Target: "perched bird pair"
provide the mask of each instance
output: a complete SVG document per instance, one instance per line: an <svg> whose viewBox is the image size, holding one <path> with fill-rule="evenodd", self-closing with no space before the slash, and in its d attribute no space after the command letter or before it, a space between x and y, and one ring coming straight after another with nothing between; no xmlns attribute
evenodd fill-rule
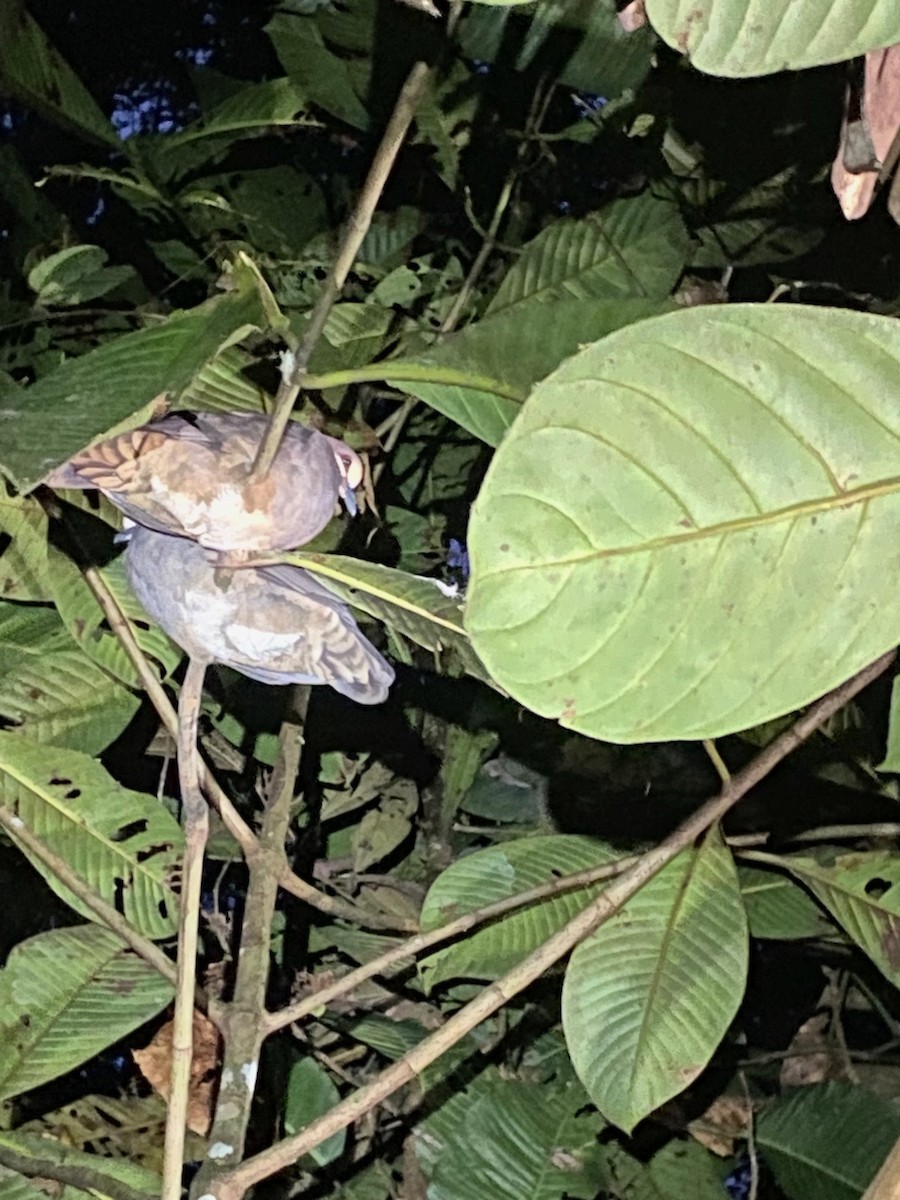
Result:
<svg viewBox="0 0 900 1200"><path fill-rule="evenodd" d="M307 571L289 566L258 568L234 565L235 557L295 548L314 538L332 518L339 498L355 514L353 489L362 479L361 461L350 447L313 429L290 424L267 476L257 482L250 472L267 418L254 414L173 414L83 450L46 477L49 486L100 490L135 523L127 535L126 568L130 584L150 616L195 660L227 664L250 677L270 683L325 683L362 704L383 702L395 675L391 667L360 631L347 606Z"/></svg>

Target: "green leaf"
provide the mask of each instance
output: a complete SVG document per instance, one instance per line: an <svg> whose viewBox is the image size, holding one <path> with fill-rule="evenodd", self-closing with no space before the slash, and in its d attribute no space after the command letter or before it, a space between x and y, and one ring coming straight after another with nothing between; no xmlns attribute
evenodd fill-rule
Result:
<svg viewBox="0 0 900 1200"><path fill-rule="evenodd" d="M423 931L434 929L466 913L567 875L616 861L617 855L603 843L577 835L553 835L516 839L465 856L457 860L436 879L426 895L419 921ZM553 898L518 909L422 959L419 968L428 988L455 977L495 979L514 966L580 911L606 884L567 890Z"/></svg>
<svg viewBox="0 0 900 1200"><path fill-rule="evenodd" d="M713 0L699 7L690 0L646 0L647 17L656 31L670 46L688 56L695 69L724 77L749 77L839 62L900 42L900 13L892 0L829 0L825 7L821 0L781 0L775 5L769 0Z"/></svg>
<svg viewBox="0 0 900 1200"><path fill-rule="evenodd" d="M550 305L540 299L518 305L471 325L418 356L392 360L380 367L393 387L399 385L492 446L500 443L534 384L546 376L585 343L595 341L615 330L657 314L667 306L661 300L628 299L561 299ZM445 371L452 382L442 381Z"/></svg>
<svg viewBox="0 0 900 1200"><path fill-rule="evenodd" d="M365 813L359 823L354 826L351 840L353 855L353 870L358 873L366 871L370 866L383 860L409 837L412 830L412 818L418 806L418 793L410 781L398 781L393 794L382 797L377 807Z"/></svg>
<svg viewBox="0 0 900 1200"><path fill-rule="evenodd" d="M477 1195L495 1200L558 1200L562 1196L592 1200L602 1185L602 1151L597 1142L598 1117L585 1104L584 1092L575 1084L534 1083L498 1079L467 1105L460 1121L443 1143L428 1188L428 1200L470 1200Z"/></svg>
<svg viewBox="0 0 900 1200"><path fill-rule="evenodd" d="M367 129L369 121L365 100L371 67L371 59L350 60L332 53L325 45L317 23L309 17L279 11L266 25L265 30L270 36L282 65L311 104L320 108L355 128Z"/></svg>
<svg viewBox="0 0 900 1200"><path fill-rule="evenodd" d="M137 698L71 643L69 635L53 609L0 603L0 714L15 726L14 732L31 740L79 749L89 754L98 754L120 734L139 706Z"/></svg>
<svg viewBox="0 0 900 1200"><path fill-rule="evenodd" d="M16 734L0 732L0 803L8 814L3 827L15 841L17 828L25 827L76 872L80 878L148 938L170 937L177 928L178 900L172 886L184 841L178 824L155 798L123 788L110 777L100 763L83 753L32 742ZM33 864L67 904L90 919L93 915L37 860Z"/></svg>
<svg viewBox="0 0 900 1200"><path fill-rule="evenodd" d="M52 590L47 580L48 557L53 553L47 542L48 521L45 512L35 503L7 494L7 489L0 487L0 531L9 536L8 544L3 545L4 538L0 538L0 598L11 601L46 601L52 599Z"/></svg>
<svg viewBox="0 0 900 1200"><path fill-rule="evenodd" d="M108 256L105 250L93 245L78 245L58 252L42 260L28 274L28 284L37 294L37 303L46 306L77 305L104 295L126 282L138 278L132 266L106 267Z"/></svg>
<svg viewBox="0 0 900 1200"><path fill-rule="evenodd" d="M866 1189L900 1133L900 1115L895 1105L859 1087L842 1082L804 1087L777 1101L760 1115L756 1129L756 1145L775 1175L779 1186L791 1200L857 1200Z"/></svg>
<svg viewBox="0 0 900 1200"><path fill-rule="evenodd" d="M583 300L637 298L662 300L669 295L689 255L689 239L676 205L646 192L641 197L614 201L605 208L581 220L562 219L549 226L529 243L503 280L487 311L494 314L532 299L554 300L567 299ZM547 313L548 328L554 317Z"/></svg>
<svg viewBox="0 0 900 1200"><path fill-rule="evenodd" d="M807 891L781 872L742 865L738 868L741 890L752 937L777 940L835 937L836 931L826 916Z"/></svg>
<svg viewBox="0 0 900 1200"><path fill-rule="evenodd" d="M436 580L407 574L396 569L337 555L294 553L282 556L280 560L309 570L326 581L328 586L351 605L384 622L387 626L433 653L443 668L455 673L462 670L478 678L491 682L472 650L462 624L462 605L454 590Z"/></svg>
<svg viewBox="0 0 900 1200"><path fill-rule="evenodd" d="M64 222L44 192L36 188L30 172L25 169L22 159L13 145L8 142L0 147L0 200L8 212L15 213L15 221L8 226L4 241L10 258L18 270L22 270L29 261L34 247L40 244L58 244L64 235Z"/></svg>
<svg viewBox="0 0 900 1200"><path fill-rule="evenodd" d="M533 63L536 51L548 43L555 29L558 33L548 48L554 64L562 44L572 46L570 56L559 68L559 82L578 90L615 99L628 89L637 89L651 68L655 37L647 27L627 34L616 18L616 0L580 0L566 4L553 0L541 0L525 13L504 4L481 0L461 24L461 44L468 58L493 62L502 48L505 56L511 48L520 47L515 59L515 70L524 70ZM522 27L526 21L530 23L526 32ZM512 0L523 5L528 0Z"/></svg>
<svg viewBox="0 0 900 1200"><path fill-rule="evenodd" d="M828 863L809 856L795 855L785 856L753 855L758 861L770 861L787 869L809 888L858 946L868 955L895 986L900 986L900 857L881 852L841 854Z"/></svg>
<svg viewBox="0 0 900 1200"><path fill-rule="evenodd" d="M703 1071L725 1034L743 998L748 964L747 924L733 860L717 829L712 831L697 850L685 851L573 951L566 973L562 998L563 1027L574 1067L595 1104L607 1118L629 1134L645 1116L685 1089Z"/></svg>
<svg viewBox="0 0 900 1200"><path fill-rule="evenodd" d="M900 773L900 677L895 677L892 686L887 735L887 741L885 757L876 769L885 772ZM0 558L0 573L2 573L3 562Z"/></svg>
<svg viewBox="0 0 900 1200"><path fill-rule="evenodd" d="M248 85L223 101L202 117L178 132L167 135L164 143L167 150L174 150L199 139L226 137L233 141L237 135L270 132L273 127L290 128L313 124L308 118L298 118L306 103L305 92L295 81L286 77L282 77Z"/></svg>
<svg viewBox="0 0 900 1200"><path fill-rule="evenodd" d="M900 328L896 321L861 313L799 306L735 305L685 310L628 327L583 350L537 386L493 459L472 514L469 537L472 577L465 618L474 647L497 682L530 709L590 736L621 742L715 737L762 723L799 707L836 686L898 642L900 627L894 582L900 556L894 532L900 507L900 417L895 386L900 360Z"/></svg>
<svg viewBox="0 0 900 1200"><path fill-rule="evenodd" d="M78 567L49 540L48 519L41 505L32 497L8 497L0 500L0 529L13 539L9 548L0 560L0 581L4 574L4 563L9 562L10 593L17 596L30 590L34 595L21 598L51 599L71 637L88 657L119 681L133 687L138 683L137 673L120 642L108 625L99 604ZM134 632L141 646L152 653L165 644L160 635L135 628ZM137 612L133 598L125 609L131 613ZM110 574L115 575L120 569L113 568Z"/></svg>
<svg viewBox="0 0 900 1200"><path fill-rule="evenodd" d="M293 1136L335 1106L340 1101L340 1094L331 1077L313 1057L309 1056L297 1060L292 1066L288 1076L284 1112L284 1131L287 1136ZM336 1160L343 1152L346 1140L346 1130L342 1129L315 1147L309 1154L317 1164L323 1167Z"/></svg>
<svg viewBox="0 0 900 1200"><path fill-rule="evenodd" d="M48 119L73 131L79 136L114 150L121 150L121 144L111 124L70 67L62 58L21 3L9 2L0 5L0 45L4 46L0 61L0 81L5 91L11 92L26 105Z"/></svg>
<svg viewBox="0 0 900 1200"><path fill-rule="evenodd" d="M27 940L13 949L0 976L0 1099L16 1095L57 1077L78 1066L155 1016L172 999L173 987L104 928L94 925L49 931Z"/></svg>
<svg viewBox="0 0 900 1200"><path fill-rule="evenodd" d="M32 1133L0 1131L0 1161L16 1163L20 1170L28 1173L18 1177L28 1184L26 1190L21 1192L8 1190L4 1180L0 1180L0 1195L3 1200L10 1200L21 1195L23 1200L46 1196L46 1192L34 1184L35 1176L55 1180L69 1176L78 1178L91 1187L87 1191L66 1185L61 1193L53 1190L60 1200L70 1200L74 1197L128 1196L133 1200L154 1200L159 1196L162 1180L154 1172L134 1163L83 1151L53 1137Z"/></svg>
<svg viewBox="0 0 900 1200"><path fill-rule="evenodd" d="M116 338L77 358L71 359L25 390L0 382L2 445L0 467L21 490L29 490L56 466L87 445L108 435L120 424L138 425L152 413L154 399L164 392L176 396L206 362L261 322L260 304L253 280L242 272L235 290L139 331Z"/></svg>

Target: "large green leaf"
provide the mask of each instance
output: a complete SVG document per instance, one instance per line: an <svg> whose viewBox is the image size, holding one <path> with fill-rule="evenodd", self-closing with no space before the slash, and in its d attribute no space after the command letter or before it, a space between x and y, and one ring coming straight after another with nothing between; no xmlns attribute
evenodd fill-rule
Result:
<svg viewBox="0 0 900 1200"><path fill-rule="evenodd" d="M574 951L567 968L562 997L563 1026L574 1066L595 1104L607 1118L628 1133L644 1117L685 1088L702 1072L727 1030L743 997L748 963L748 930L733 860L718 831L714 829L697 849L686 850Z"/></svg>
<svg viewBox="0 0 900 1200"><path fill-rule="evenodd" d="M173 987L108 931L94 925L50 931L32 938L14 947L0 976L0 1099L16 1095L61 1075L89 1059L157 1014L172 999Z"/></svg>
<svg viewBox="0 0 900 1200"><path fill-rule="evenodd" d="M26 105L83 137L112 149L121 148L114 129L92 97L69 66L61 57L22 4L16 0L6 0L0 7L0 45L4 46L0 60L0 90L11 92Z"/></svg>
<svg viewBox="0 0 900 1200"><path fill-rule="evenodd" d="M529 243L506 275L488 309L490 315L531 300L644 298L662 300L669 295L690 253L688 235L675 204L647 192L639 197L619 200L581 220L563 219L549 226ZM553 319L552 310L547 313L548 328Z"/></svg>
<svg viewBox="0 0 900 1200"><path fill-rule="evenodd" d="M614 862L617 856L607 845L589 838L572 835L555 835L517 839L467 855L457 860L436 879L429 890L419 918L422 930L434 929L466 913L507 898L566 875ZM565 891L556 897L519 909L424 958L419 966L429 987L453 977L496 978L514 966L585 907L605 884Z"/></svg>
<svg viewBox="0 0 900 1200"><path fill-rule="evenodd" d="M791 871L812 892L839 923L854 942L862 948L895 986L900 986L900 857L881 852L838 854L830 862L803 855L776 856L756 856L775 862Z"/></svg>
<svg viewBox="0 0 900 1200"><path fill-rule="evenodd" d="M15 840L17 828L24 826L145 936L157 939L172 935L177 927L178 900L172 886L184 840L177 822L154 797L127 790L112 779L98 761L83 753L32 742L12 732L0 732L0 805L9 813L3 829ZM89 918L93 914L38 861L33 863L64 901Z"/></svg>
<svg viewBox="0 0 900 1200"><path fill-rule="evenodd" d="M900 10L894 0L791 0L711 0L700 6L692 0L646 0L647 16L657 32L670 46L689 56L693 65L701 71L728 77L755 76L843 61L900 41Z"/></svg>
<svg viewBox="0 0 900 1200"><path fill-rule="evenodd" d="M757 1148L773 1171L780 1187L791 1200L857 1200L869 1184L900 1133L900 1115L895 1105L860 1087L841 1082L803 1087L779 1100L760 1115L756 1131Z"/></svg>
<svg viewBox="0 0 900 1200"><path fill-rule="evenodd" d="M549 306L539 299L510 308L471 325L420 355L392 360L381 367L389 382L422 400L493 446L501 441L532 387L584 344L597 340L615 330L663 311L665 301L627 298L611 299L561 299Z"/></svg>
<svg viewBox="0 0 900 1200"><path fill-rule="evenodd" d="M900 324L884 317L801 306L736 305L685 310L628 327L581 351L537 387L495 455L474 508L468 537L473 577L465 617L474 647L498 683L529 708L590 736L624 742L710 737L753 726L799 707L841 682L899 641L900 627L895 584L900 564L896 527L900 513Z"/></svg>
<svg viewBox="0 0 900 1200"><path fill-rule="evenodd" d="M455 589L437 580L408 574L399 570L342 556L296 552L282 557L284 561L308 570L321 577L333 591L355 607L383 622L398 633L432 652L441 666L452 673L462 671L490 682L470 643L462 624L462 602Z"/></svg>
<svg viewBox="0 0 900 1200"><path fill-rule="evenodd" d="M22 491L32 488L47 472L88 444L101 438L122 422L138 424L149 415L154 398L164 392L175 396L208 360L262 322L259 297L251 276L242 273L236 289L156 324L108 342L78 358L69 360L26 390L0 380L2 448L0 467Z"/></svg>

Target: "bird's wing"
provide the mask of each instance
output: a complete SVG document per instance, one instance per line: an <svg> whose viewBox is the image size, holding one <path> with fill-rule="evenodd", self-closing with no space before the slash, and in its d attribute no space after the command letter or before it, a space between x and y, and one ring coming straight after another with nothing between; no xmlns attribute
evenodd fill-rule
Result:
<svg viewBox="0 0 900 1200"><path fill-rule="evenodd" d="M306 615L306 635L307 661L303 664L305 676L311 675L359 703L376 704L385 700L396 675L391 666L360 630L347 605L310 573L296 567L276 566L258 569L258 574L296 609L301 607ZM296 682L310 682L306 677Z"/></svg>

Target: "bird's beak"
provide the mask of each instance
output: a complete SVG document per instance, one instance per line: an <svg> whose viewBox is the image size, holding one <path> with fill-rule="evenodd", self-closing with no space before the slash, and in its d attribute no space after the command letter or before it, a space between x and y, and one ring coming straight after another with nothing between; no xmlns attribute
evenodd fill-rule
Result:
<svg viewBox="0 0 900 1200"><path fill-rule="evenodd" d="M346 482L340 487L339 494L341 499L347 511L351 517L355 517L358 512L358 508L354 492Z"/></svg>
<svg viewBox="0 0 900 1200"><path fill-rule="evenodd" d="M354 489L360 485L363 479L364 471L362 461L355 451L344 443L336 439L332 439L336 458L342 478L339 495L350 516L356 516L358 509L354 493Z"/></svg>

